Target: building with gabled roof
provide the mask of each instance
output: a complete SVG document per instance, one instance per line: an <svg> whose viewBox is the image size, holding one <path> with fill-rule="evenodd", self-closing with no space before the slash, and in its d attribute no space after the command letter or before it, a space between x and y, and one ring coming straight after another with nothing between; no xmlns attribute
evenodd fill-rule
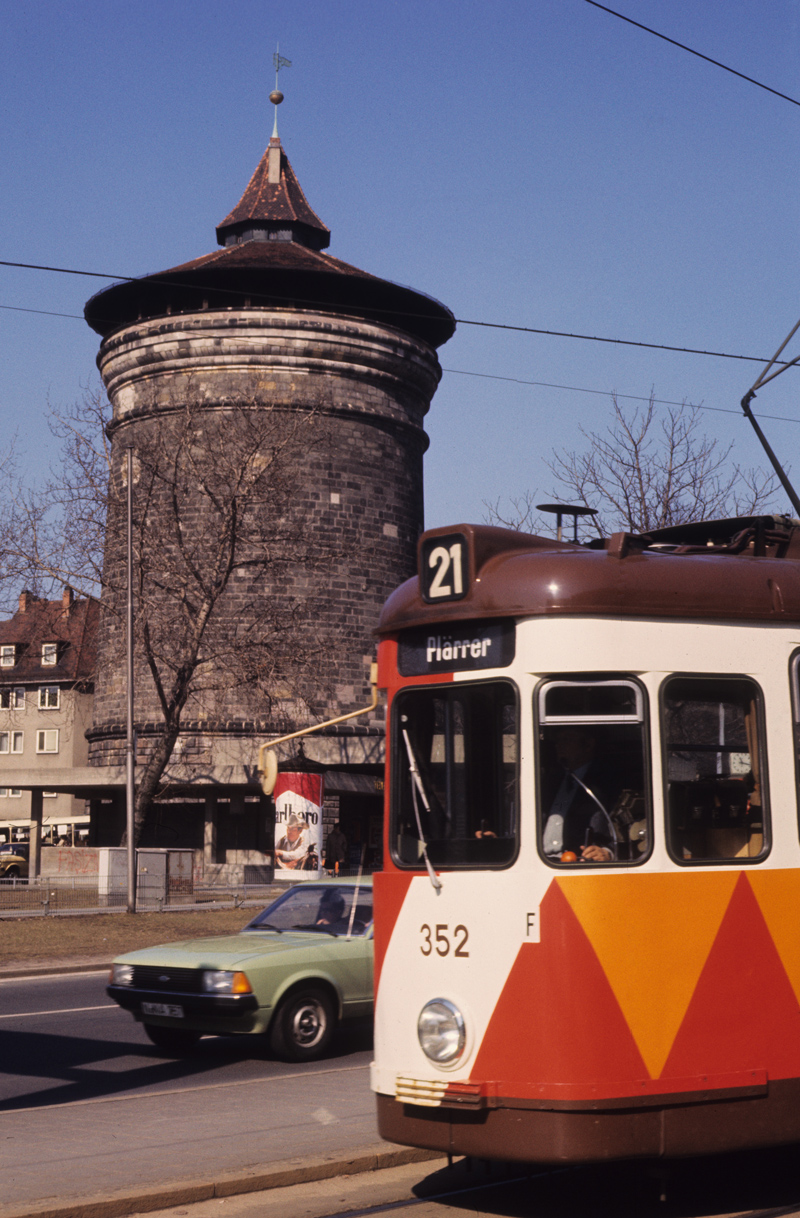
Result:
<svg viewBox="0 0 800 1218"><path fill-rule="evenodd" d="M42 599L25 590L20 594L18 611L8 620L0 622L0 838L6 841L26 836L32 817L32 790L13 785L23 771L40 786L42 831L45 841L64 836L73 844L76 834L88 833L89 820L85 800L65 791L47 790L47 778L86 765L88 756L86 733L91 721L100 602L91 598L75 598L72 588L65 588L61 600ZM4 772L10 785L2 785Z"/></svg>

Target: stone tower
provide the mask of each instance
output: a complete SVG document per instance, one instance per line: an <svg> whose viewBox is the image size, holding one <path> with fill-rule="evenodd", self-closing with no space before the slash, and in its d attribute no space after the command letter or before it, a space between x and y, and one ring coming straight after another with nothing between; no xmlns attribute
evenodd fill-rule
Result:
<svg viewBox="0 0 800 1218"><path fill-rule="evenodd" d="M187 397L217 419L235 402L288 414L312 410L326 419L326 448L310 453L295 508L302 512L306 541L323 547L333 539L336 555L322 578L324 593L315 610L314 630L328 641L316 665L322 704L330 717L368 702L368 660L375 650L372 632L385 596L415 570L415 545L423 524L422 458L428 442L422 424L441 375L436 349L452 335L456 324L450 311L432 298L367 273L325 254L331 234L309 206L277 135L273 136L240 201L216 229L221 249L160 273L110 286L86 303L85 319L103 337L97 361L114 411L110 425L113 477L121 480L126 448L169 439L168 419ZM185 800L202 800L212 787L224 800L254 789L255 742L293 728L284 710L280 722L240 709L230 694L186 705L172 771ZM106 612L101 625L93 727L88 734L91 765L123 765L125 733L124 666L119 619ZM305 755L327 767L327 790L359 790L359 776L375 785L383 744L382 715L306 739ZM142 656L135 660L136 724L141 753L162 712ZM283 599L293 593L290 575L260 594ZM121 585L123 549L111 546L105 557ZM196 845L193 814L185 809L179 835ZM234 632L242 606L232 594L225 609Z"/></svg>

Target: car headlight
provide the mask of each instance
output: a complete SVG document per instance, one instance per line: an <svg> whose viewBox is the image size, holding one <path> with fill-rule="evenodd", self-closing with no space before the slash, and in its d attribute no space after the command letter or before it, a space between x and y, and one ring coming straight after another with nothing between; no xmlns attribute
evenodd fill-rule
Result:
<svg viewBox="0 0 800 1218"><path fill-rule="evenodd" d="M423 1007L418 1020L418 1038L423 1051L430 1060L438 1064L447 1065L454 1063L462 1056L466 1042L466 1031L463 1017L458 1007L447 999L438 998L429 1002Z"/></svg>
<svg viewBox="0 0 800 1218"><path fill-rule="evenodd" d="M117 985L129 985L133 984L134 965L128 964L121 964L113 963L111 973L111 983Z"/></svg>
<svg viewBox="0 0 800 1218"><path fill-rule="evenodd" d="M240 971L214 970L203 970L203 989L207 992L226 994L247 994L252 993L252 988L245 973Z"/></svg>

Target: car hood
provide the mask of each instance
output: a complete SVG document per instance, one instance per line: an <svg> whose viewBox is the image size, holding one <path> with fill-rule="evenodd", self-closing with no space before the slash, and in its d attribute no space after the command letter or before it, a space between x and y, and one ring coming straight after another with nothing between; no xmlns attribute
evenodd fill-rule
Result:
<svg viewBox="0 0 800 1218"><path fill-rule="evenodd" d="M223 967L228 968L245 967L248 961L286 952L333 945L345 939L312 932L278 932L258 931L239 934L175 942L130 952L115 958L115 962L174 967Z"/></svg>

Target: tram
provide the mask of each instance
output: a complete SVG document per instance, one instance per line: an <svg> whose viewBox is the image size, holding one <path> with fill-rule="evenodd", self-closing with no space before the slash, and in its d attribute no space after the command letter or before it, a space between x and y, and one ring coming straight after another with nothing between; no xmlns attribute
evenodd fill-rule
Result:
<svg viewBox="0 0 800 1218"><path fill-rule="evenodd" d="M387 781L383 872L374 876L376 1009L373 1078L381 1136L394 1142L483 1158L547 1163L690 1155L800 1141L800 836L798 832L798 743L800 739L800 522L779 515L685 525L642 536L621 533L588 546L469 524L432 530L420 537L418 574L388 598L379 625L378 680L387 693Z"/></svg>

